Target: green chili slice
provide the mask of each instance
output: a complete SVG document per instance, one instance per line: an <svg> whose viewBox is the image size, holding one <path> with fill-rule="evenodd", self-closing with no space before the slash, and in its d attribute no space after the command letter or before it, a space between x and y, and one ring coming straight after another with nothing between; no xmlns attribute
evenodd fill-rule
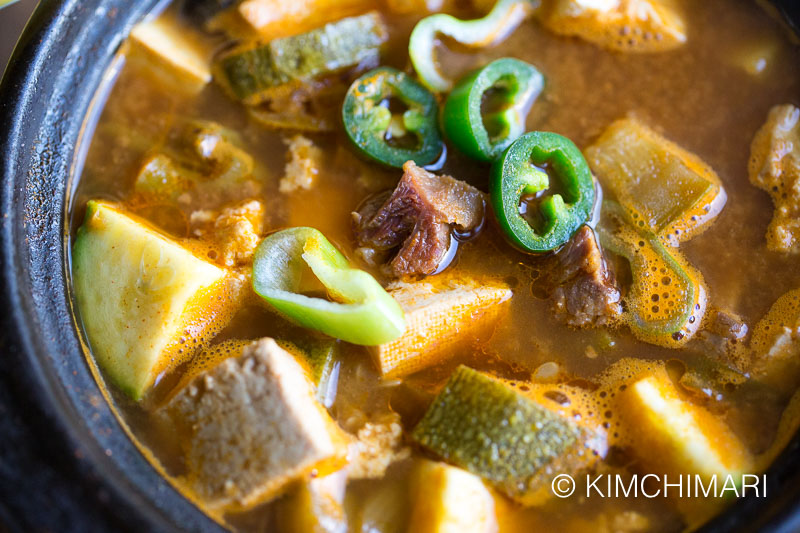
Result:
<svg viewBox="0 0 800 533"><path fill-rule="evenodd" d="M689 264L677 249L666 247L663 240L649 230L636 225L623 207L615 202L605 201L602 206L602 225L597 229L601 242L605 249L626 259L630 263L632 281L626 299L626 310L624 316L634 334L643 341L670 348L677 348L686 343L699 329L707 306L706 290L700 273Z"/></svg>
<svg viewBox="0 0 800 533"><path fill-rule="evenodd" d="M434 162L442 153L444 145L438 129L438 106L434 95L406 74L390 67L382 67L364 74L351 85L345 98L342 111L344 125L348 136L355 146L366 156L380 163L399 168L410 160L421 166ZM394 115L390 106L396 102L407 108L401 115Z"/></svg>
<svg viewBox="0 0 800 533"><path fill-rule="evenodd" d="M497 44L506 38L539 4L539 0L498 0L492 10L483 18L469 21L464 21L447 14L437 14L425 18L416 25L410 37L409 46L409 53L413 66L424 85L434 91L445 92L452 88L454 82L439 72L434 52L438 35L444 35L453 39L462 45L477 48Z"/></svg>
<svg viewBox="0 0 800 533"><path fill-rule="evenodd" d="M499 225L512 243L526 252L539 253L554 250L568 241L576 230L589 218L595 200L595 191L591 172L580 150L568 139L558 134L547 132L532 132L524 135L514 142L493 164L490 179L490 198ZM539 218L535 228L522 212L522 204L532 207Z"/></svg>
<svg viewBox="0 0 800 533"><path fill-rule="evenodd" d="M443 112L444 131L448 139L460 150L470 157L487 162L495 160L515 140L525 132L525 120L532 105L544 87L544 77L535 67L517 59L501 58L487 65L461 80L448 97Z"/></svg>
<svg viewBox="0 0 800 533"><path fill-rule="evenodd" d="M405 329L404 314L399 305L370 274L352 267L344 256L316 228L298 227L281 231L271 235L262 241L255 253L252 284L255 292L279 312L297 324L354 344L377 345L391 341L402 335ZM307 265L335 301L298 294Z"/></svg>

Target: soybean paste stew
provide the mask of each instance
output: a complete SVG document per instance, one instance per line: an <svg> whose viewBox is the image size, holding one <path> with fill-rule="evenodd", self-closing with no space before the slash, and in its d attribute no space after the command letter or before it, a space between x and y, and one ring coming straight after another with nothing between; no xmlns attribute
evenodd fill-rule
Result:
<svg viewBox="0 0 800 533"><path fill-rule="evenodd" d="M125 60L98 124L73 204L72 282L78 311L104 390L142 451L174 486L213 518L234 531L343 532L679 531L696 528L744 494L765 490L763 474L800 424L800 273L800 47L764 6L744 1L590 0L199 0L170 6L161 16L136 25L120 54Z"/></svg>

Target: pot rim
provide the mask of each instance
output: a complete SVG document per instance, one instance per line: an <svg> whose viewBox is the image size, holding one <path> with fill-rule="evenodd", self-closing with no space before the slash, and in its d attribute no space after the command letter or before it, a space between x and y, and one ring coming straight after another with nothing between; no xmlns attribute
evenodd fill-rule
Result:
<svg viewBox="0 0 800 533"><path fill-rule="evenodd" d="M13 363L23 389L40 408L64 448L75 450L76 460L100 478L113 494L113 505L119 504L133 527L161 531L224 531L168 483L137 449L105 401L82 351L80 334L72 314L68 275L69 243L68 206L82 142L89 142L92 132L85 129L93 103L119 47L132 26L158 6L162 0L147 0L131 3L124 0L43 0L34 12L14 52L0 84L0 124L7 125L7 133L0 140L0 300L6 311L4 324L10 345L5 364ZM769 498L745 497L704 526L701 531L800 531L800 437L798 433L766 473Z"/></svg>
<svg viewBox="0 0 800 533"><path fill-rule="evenodd" d="M157 531L224 531L173 488L141 454L107 404L83 354L80 333L73 317L68 277L69 241L67 209L81 143L92 138L86 126L97 93L123 39L133 25L157 7L161 0L149 0L132 3L121 0L43 0L36 8L19 41L0 84L0 121L8 130L0 140L0 297L6 311L4 319L9 350L5 362L12 367L21 389L40 409L63 448L73 451L78 470L99 479L112 497L107 505L133 529Z"/></svg>

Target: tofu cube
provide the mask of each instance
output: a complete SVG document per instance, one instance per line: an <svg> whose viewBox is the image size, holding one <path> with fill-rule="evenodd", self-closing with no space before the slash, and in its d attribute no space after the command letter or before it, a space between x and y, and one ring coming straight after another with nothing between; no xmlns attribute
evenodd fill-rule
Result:
<svg viewBox="0 0 800 533"><path fill-rule="evenodd" d="M358 15L375 8L375 3L370 0L295 0L290 2L279 0L243 0L236 8L241 18L252 33L259 35L264 40L270 40L299 34L346 17Z"/></svg>
<svg viewBox="0 0 800 533"><path fill-rule="evenodd" d="M433 365L450 355L454 346L465 334L467 330L484 325L497 317L502 304L512 297L512 290L503 284L482 284L470 278L449 277L443 279L434 277L413 283L398 282L389 287L389 291L403 309L406 319L406 333L395 341L375 347L372 351L382 377L386 379L399 378Z"/></svg>
<svg viewBox="0 0 800 533"><path fill-rule="evenodd" d="M723 498L705 498L697 494L697 475L705 487L711 487L714 482L720 491L726 484L733 483L737 486L743 481L743 474L755 474L755 461L749 452L723 421L703 408L681 399L665 369L637 379L628 385L618 398L617 405L624 431L629 437L634 450L646 472L664 476L671 483L683 482L681 476L692 475L692 497L680 497L679 489L671 489L669 495L683 515L689 530L695 530L717 512L727 501Z"/></svg>
<svg viewBox="0 0 800 533"><path fill-rule="evenodd" d="M337 470L346 463L347 441L343 433L316 399L314 387L302 365L272 339L264 338L246 347L240 357L227 358L217 366L199 376L174 396L165 408L176 426L184 448L188 483L211 509L234 510L248 509L276 495L290 483L304 478L313 472L321 476Z"/></svg>
<svg viewBox="0 0 800 533"><path fill-rule="evenodd" d="M411 500L413 504L408 531L419 533L495 533L498 529L493 495L479 477L459 468L440 462L420 460L415 468L411 485Z"/></svg>
<svg viewBox="0 0 800 533"><path fill-rule="evenodd" d="M141 23L134 27L130 35L133 51L179 81L184 82L182 86L192 92L199 92L205 85L211 81L210 58L208 51L204 50L198 39L193 39L191 33L166 15L159 18Z"/></svg>
<svg viewBox="0 0 800 533"><path fill-rule="evenodd" d="M344 509L345 493L348 480L348 473L347 468L326 476L315 478L306 483L297 485L286 498L281 499L278 505L276 515L279 531L294 532L327 533L347 533L348 529L347 517Z"/></svg>
<svg viewBox="0 0 800 533"><path fill-rule="evenodd" d="M680 398L676 389L666 372L663 370L637 380L629 385L621 394L618 401L618 409L642 464L648 471L677 477L682 474L699 474L706 481L717 475L721 484L727 475L736 476L739 480L742 473L748 473L753 463L750 454L724 422L703 408Z"/></svg>

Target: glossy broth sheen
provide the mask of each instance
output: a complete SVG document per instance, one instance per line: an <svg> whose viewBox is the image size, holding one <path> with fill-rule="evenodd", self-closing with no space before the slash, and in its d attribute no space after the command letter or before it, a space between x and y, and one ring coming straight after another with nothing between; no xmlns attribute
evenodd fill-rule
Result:
<svg viewBox="0 0 800 533"><path fill-rule="evenodd" d="M767 195L748 184L747 169L750 142L773 105L800 102L800 53L777 22L747 0L682 1L688 27L688 44L671 52L651 54L615 54L576 39L559 38L528 20L503 44L474 53L446 51L443 62L460 73L504 55L516 57L535 65L546 77L546 87L528 118L527 129L559 132L584 149L614 120L632 113L705 161L720 175L728 195L727 206L709 230L681 246L689 261L703 273L713 305L738 312L752 328L779 296L800 285L795 257L766 251L764 234L774 209ZM343 133L310 137L325 150L326 162L314 188L285 195L278 192L286 148L279 133L269 131L250 121L242 107L225 96L213 83L194 99L175 95L134 65L124 66L97 127L73 206L73 227L80 224L87 199L100 197L125 202L144 154L157 152L178 116L216 121L243 134L246 150L256 158L269 231L299 225L317 227L351 259L354 251L350 214L368 194L393 187L402 173L359 161ZM691 343L682 350L668 350L637 341L625 328L573 330L557 322L535 289L535 268L524 254L514 252L491 223L477 239L461 245L454 270L505 280L515 291L509 309L493 329L475 333L449 362L408 378L415 389L434 393L460 362L513 379L528 379L541 364L554 361L567 373L585 379L623 357L670 360L690 358L698 352ZM624 531L625 511L635 511L647 517L652 531L681 530L681 516L663 499L567 499L525 510L508 503L497 508L501 531L567 530L576 531ZM428 404L405 393L409 384L381 383L368 355L359 347L347 346L333 415L345 429L357 430L363 422L394 410L402 414L406 431L412 428ZM183 473L182 463L169 431L162 431L148 412L112 391L113 398L134 435L172 477ZM755 397L750 408L729 416L733 429L756 452L770 443L784 401ZM381 491L397 491L397 505L403 507L408 462L395 465L384 480L351 483L347 498L348 516L357 517ZM292 327L267 311L251 307L241 313L217 340L275 335ZM405 43L416 19L385 14L393 35L382 63L405 69L408 65ZM777 51L766 71L757 77L748 74L733 60L737 51L764 41L774 41ZM488 172L451 149L442 171L486 190ZM225 517L230 525L255 532L274 523L276 504L268 504L242 515ZM180 216L152 209L139 213L178 237L187 237L186 221ZM401 512L385 531L404 531L405 512ZM621 469L631 461L623 455L607 460ZM175 382L173 376L158 386ZM223 44L206 36L210 44Z"/></svg>

